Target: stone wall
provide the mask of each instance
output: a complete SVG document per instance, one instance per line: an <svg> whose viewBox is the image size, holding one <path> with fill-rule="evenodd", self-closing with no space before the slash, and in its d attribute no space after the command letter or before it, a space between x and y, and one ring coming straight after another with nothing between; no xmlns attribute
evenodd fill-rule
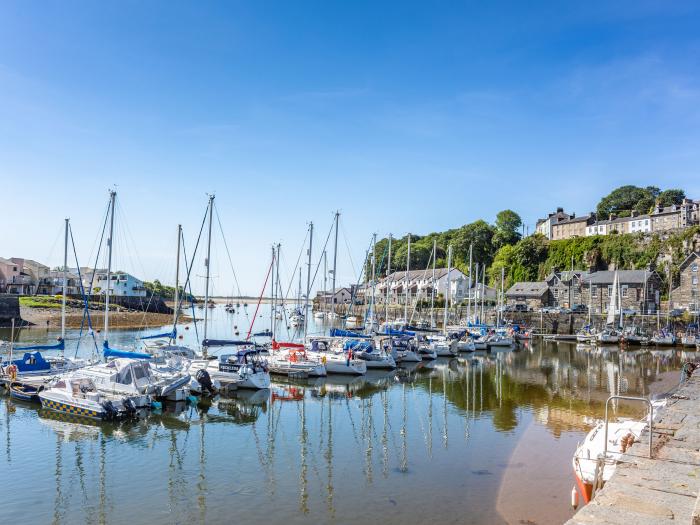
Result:
<svg viewBox="0 0 700 525"><path fill-rule="evenodd" d="M16 295L4 294L0 294L0 326L10 326L13 318L18 325L21 321L20 312L19 297Z"/></svg>

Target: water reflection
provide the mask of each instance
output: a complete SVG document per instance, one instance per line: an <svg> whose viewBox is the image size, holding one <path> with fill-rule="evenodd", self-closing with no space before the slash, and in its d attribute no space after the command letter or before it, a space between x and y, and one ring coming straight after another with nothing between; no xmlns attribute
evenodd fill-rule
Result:
<svg viewBox="0 0 700 525"><path fill-rule="evenodd" d="M3 397L0 406L5 451L0 466L10 479L32 479L33 492L10 484L5 499L12 515L28 521L62 523L85 522L130 523L137 508L139 520L154 523L224 521L233 505L240 520L255 520L263 511L270 522L342 521L373 522L378 516L390 523L453 519L457 516L474 516L476 521L498 523L504 520L495 506L499 488L509 474L513 453L527 428L542 428L535 446L559 459L546 467L563 480L553 491L570 486L571 437L581 439L593 417L600 417L609 394L649 395L670 377L674 383L681 364L689 355L674 349L622 352L615 348L590 348L567 344L532 344L513 352L476 353L419 364L389 372L372 371L366 376L275 380L270 390L242 391L192 404L173 404L138 421L115 424L78 420ZM553 495L544 491L526 505L551 505ZM618 414L637 416L639 408L621 403L614 408ZM558 517L567 515L566 491L559 496ZM52 499L33 497L34 491L54 495Z"/></svg>

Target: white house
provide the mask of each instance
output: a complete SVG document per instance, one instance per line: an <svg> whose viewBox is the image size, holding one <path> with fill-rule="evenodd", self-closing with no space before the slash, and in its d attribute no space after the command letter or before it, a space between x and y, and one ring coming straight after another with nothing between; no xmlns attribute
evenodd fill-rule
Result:
<svg viewBox="0 0 700 525"><path fill-rule="evenodd" d="M111 274L110 279L110 296L144 297L147 295L145 286L143 282L130 274L122 271L118 271ZM95 274L91 289L98 294L105 294L107 287L107 272L99 271ZM88 289L92 275L89 274L83 277L84 286Z"/></svg>
<svg viewBox="0 0 700 525"><path fill-rule="evenodd" d="M433 270L418 270L410 271L407 279L405 271L394 272L387 277L380 280L377 285L375 296L378 303L383 303L387 301L391 304L405 304L407 299L410 303L416 300L430 299L434 285L436 295L446 296L448 279L450 283L450 296L453 302L460 302L465 298L468 285L467 278L460 270L453 268L448 276L448 271L444 268L435 269L435 280L433 284Z"/></svg>

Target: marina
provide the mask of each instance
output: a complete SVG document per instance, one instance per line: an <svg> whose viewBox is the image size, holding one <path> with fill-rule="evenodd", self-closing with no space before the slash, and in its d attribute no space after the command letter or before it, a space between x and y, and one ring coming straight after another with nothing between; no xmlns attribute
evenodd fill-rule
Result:
<svg viewBox="0 0 700 525"><path fill-rule="evenodd" d="M690 356L680 349L641 349L631 352L591 348L576 344L533 341L515 347L480 351L402 365L394 370L367 370L366 374L301 378L272 376L270 388L256 390L239 389L225 394L174 403L139 413L139 418L113 422L95 422L3 395L0 402L0 464L9 477L32 476L32 490L11 486L5 507L16 519L60 523L92 521L130 523L127 509L150 523L170 523L174 514L186 522L223 521L234 503L240 518L254 520L261 507L266 507L270 522L343 522L339 517L352 515L355 522L372 523L379 514L389 523L403 523L406 519L492 523L532 520L538 523L561 523L573 515L568 493L575 482L570 461L577 444L603 411L606 398L613 393L648 396L677 381L679 367ZM225 337L232 320L243 326L247 311L231 315L220 303L210 311L210 337ZM129 349L144 331L112 330L109 336L115 347ZM37 329L22 331L20 343L54 338L57 334ZM619 404L617 414L642 418L639 406ZM310 318L309 335L329 330L333 326ZM179 329L185 334L181 346L196 344L192 330ZM269 314L258 319L260 329L270 324ZM77 333L67 331L67 349ZM538 470L537 482L530 479L532 468Z"/></svg>

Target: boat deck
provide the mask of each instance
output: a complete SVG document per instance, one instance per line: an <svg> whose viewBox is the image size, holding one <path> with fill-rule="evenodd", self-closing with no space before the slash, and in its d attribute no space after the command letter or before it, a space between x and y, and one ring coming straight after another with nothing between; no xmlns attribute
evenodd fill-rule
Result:
<svg viewBox="0 0 700 525"><path fill-rule="evenodd" d="M648 459L648 446L649 432L645 431L640 442L634 444L617 468L612 477L595 496L592 502L578 511L566 525L580 525L593 523L649 525L663 523L700 524L700 502L697 497L700 487L700 413L697 409L700 401L700 370L675 391L667 406L661 409L654 425L653 437L654 459Z"/></svg>

